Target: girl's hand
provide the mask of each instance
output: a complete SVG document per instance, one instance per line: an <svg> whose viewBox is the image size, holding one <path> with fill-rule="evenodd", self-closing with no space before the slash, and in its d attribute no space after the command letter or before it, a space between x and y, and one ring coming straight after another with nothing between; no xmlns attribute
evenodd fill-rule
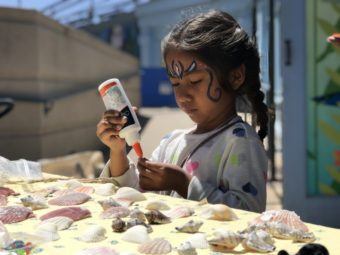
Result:
<svg viewBox="0 0 340 255"><path fill-rule="evenodd" d="M185 198L187 197L187 191L191 178L192 177L183 170L183 169L176 165L148 161L147 159L143 158L138 160L137 166L139 170L139 183L140 187L144 190L151 190L155 191L166 190L174 190L178 193Z"/></svg>
<svg viewBox="0 0 340 255"><path fill-rule="evenodd" d="M127 118L122 116L120 112L118 111L112 110L108 110L103 114L102 118L98 124L96 134L101 141L110 148L112 152L121 152L125 150L126 144L125 139L120 138L119 136L119 132L127 121Z"/></svg>

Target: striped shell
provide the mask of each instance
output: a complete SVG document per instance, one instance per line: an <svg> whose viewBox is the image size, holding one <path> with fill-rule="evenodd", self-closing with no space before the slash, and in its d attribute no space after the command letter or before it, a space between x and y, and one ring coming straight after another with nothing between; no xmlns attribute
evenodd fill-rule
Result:
<svg viewBox="0 0 340 255"><path fill-rule="evenodd" d="M192 216L194 214L194 210L192 208L185 206L181 206L174 208L171 210L164 212L164 214L173 219L188 217Z"/></svg>
<svg viewBox="0 0 340 255"><path fill-rule="evenodd" d="M152 240L142 244L138 247L138 252L145 254L165 254L170 253L172 249L171 245L168 241L163 238L156 238Z"/></svg>
<svg viewBox="0 0 340 255"><path fill-rule="evenodd" d="M225 251L229 251L232 250L242 242L243 238L238 234L231 231L221 229L219 230L218 230L213 233L214 237L208 240L208 242L212 250L221 252Z"/></svg>
<svg viewBox="0 0 340 255"><path fill-rule="evenodd" d="M157 210L152 210L150 211L145 213L145 217L146 217L150 225L151 224L163 224L170 223L171 221L171 219L159 211Z"/></svg>
<svg viewBox="0 0 340 255"><path fill-rule="evenodd" d="M46 224L39 225L36 230L35 235L47 241L55 241L60 239L60 237L58 233L57 226L51 223L44 223Z"/></svg>
<svg viewBox="0 0 340 255"><path fill-rule="evenodd" d="M106 229L103 227L98 225L94 225L92 226L91 226L87 229L85 231L79 238L80 241L87 242L99 242L105 239L106 239L105 233L106 235Z"/></svg>
<svg viewBox="0 0 340 255"><path fill-rule="evenodd" d="M196 249L192 246L190 242L184 242L179 245L179 247L177 247L177 251L179 255L197 255Z"/></svg>
<svg viewBox="0 0 340 255"><path fill-rule="evenodd" d="M116 189L116 186L114 184L110 183L107 183L103 184L99 184L101 185L95 188L95 193L102 196L110 196L114 194Z"/></svg>
<svg viewBox="0 0 340 255"><path fill-rule="evenodd" d="M7 224L19 222L26 220L26 219L35 217L35 216L30 208L28 208L20 206L8 206L4 207L0 207L0 221L2 221L2 223Z"/></svg>
<svg viewBox="0 0 340 255"><path fill-rule="evenodd" d="M110 248L106 247L90 247L92 248L87 248L80 251L75 254L77 255L118 255L118 253L114 250Z"/></svg>
<svg viewBox="0 0 340 255"><path fill-rule="evenodd" d="M134 202L146 200L146 198L142 193L135 189L128 187L122 187L118 189L114 197L117 199L123 199L128 200Z"/></svg>
<svg viewBox="0 0 340 255"><path fill-rule="evenodd" d="M193 248L200 249L205 249L209 248L209 246L208 242L204 233L196 233L192 235L190 235L190 237L185 240L185 242L189 242L192 246Z"/></svg>
<svg viewBox="0 0 340 255"><path fill-rule="evenodd" d="M67 217L62 216L58 216L56 217L50 218L41 222L40 224L51 223L55 225L56 225L58 231L67 229L72 225L74 221L71 219Z"/></svg>
<svg viewBox="0 0 340 255"><path fill-rule="evenodd" d="M199 229L203 224L203 221L197 221L191 220L189 221L183 225L179 227L175 227L176 230L180 232L189 233L197 233Z"/></svg>
<svg viewBox="0 0 340 255"><path fill-rule="evenodd" d="M54 195L52 196L56 197L63 196L67 194L73 193L75 192L71 189L60 189L62 190L58 190L52 194Z"/></svg>
<svg viewBox="0 0 340 255"><path fill-rule="evenodd" d="M82 204L86 202L91 199L91 196L88 195L84 193L74 192L68 194L54 198L48 201L49 205L68 206L77 205Z"/></svg>
<svg viewBox="0 0 340 255"><path fill-rule="evenodd" d="M0 195L0 206L6 206L8 202L7 198L8 197L4 195Z"/></svg>
<svg viewBox="0 0 340 255"><path fill-rule="evenodd" d="M223 204L210 204L206 206L205 207L201 212L200 216L203 218L207 219L223 221L229 221L237 219L237 217L236 215L231 208Z"/></svg>
<svg viewBox="0 0 340 255"><path fill-rule="evenodd" d="M105 210L111 207L118 207L123 205L120 204L114 199L110 197L109 199L101 200L97 202L101 205L101 206L103 210Z"/></svg>
<svg viewBox="0 0 340 255"><path fill-rule="evenodd" d="M56 209L58 210L51 211L45 214L40 217L41 220L45 220L51 218L59 216L64 216L70 218L74 221L76 221L89 217L91 217L91 212L87 209L79 207L65 207L67 208Z"/></svg>
<svg viewBox="0 0 340 255"><path fill-rule="evenodd" d="M145 209L152 210L169 210L170 208L165 202L158 200L155 200L148 202L146 205Z"/></svg>
<svg viewBox="0 0 340 255"><path fill-rule="evenodd" d="M144 243L150 240L150 238L147 232L147 228L141 225L137 225L127 230L122 236L122 240L129 242L138 243Z"/></svg>
<svg viewBox="0 0 340 255"><path fill-rule="evenodd" d="M100 214L100 218L105 219L111 219L119 217L121 218L126 217L130 214L130 210L126 207L125 207L119 206L121 207L111 207L107 209Z"/></svg>
<svg viewBox="0 0 340 255"><path fill-rule="evenodd" d="M72 189L76 192L84 193L90 195L93 193L94 193L94 188L90 186L80 186L82 187L78 187L74 189Z"/></svg>
<svg viewBox="0 0 340 255"><path fill-rule="evenodd" d="M111 226L113 231L119 233L123 232L127 229L125 221L121 220L123 219L117 218L113 220Z"/></svg>
<svg viewBox="0 0 340 255"><path fill-rule="evenodd" d="M22 203L25 207L29 207L33 210L36 210L48 208L48 206L46 202L45 198L38 196L35 195L35 196L28 195L27 197L24 197L20 199Z"/></svg>

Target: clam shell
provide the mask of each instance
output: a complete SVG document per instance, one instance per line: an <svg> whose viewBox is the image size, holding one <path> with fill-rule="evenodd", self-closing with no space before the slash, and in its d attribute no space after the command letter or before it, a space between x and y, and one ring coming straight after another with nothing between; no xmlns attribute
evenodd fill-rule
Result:
<svg viewBox="0 0 340 255"><path fill-rule="evenodd" d="M57 197L62 196L72 193L73 193L75 192L71 189L60 189L62 190L58 190L52 194L54 195L52 196Z"/></svg>
<svg viewBox="0 0 340 255"><path fill-rule="evenodd" d="M223 221L227 221L236 220L237 218L236 214L235 214L231 208L223 204L210 204L206 206L205 207L201 212L200 216L203 218L207 219Z"/></svg>
<svg viewBox="0 0 340 255"><path fill-rule="evenodd" d="M145 217L146 217L150 225L151 224L163 224L170 223L171 221L171 219L159 211L157 210L152 210L150 211L145 213Z"/></svg>
<svg viewBox="0 0 340 255"><path fill-rule="evenodd" d="M36 230L35 235L47 241L55 241L59 239L60 239L57 229L57 226L52 223L44 223L46 224L39 225Z"/></svg>
<svg viewBox="0 0 340 255"><path fill-rule="evenodd" d="M200 249L205 249L209 248L209 245L207 241L206 236L204 233L196 233L192 235L187 239L186 238L185 242L189 242L192 246L193 248Z"/></svg>
<svg viewBox="0 0 340 255"><path fill-rule="evenodd" d="M10 237L9 233L6 228L4 224L0 221L0 248L2 249L8 247L14 240Z"/></svg>
<svg viewBox="0 0 340 255"><path fill-rule="evenodd" d="M76 191L74 192L84 193L90 195L93 193L94 193L94 188L90 186L81 186L79 187L78 187L72 190Z"/></svg>
<svg viewBox="0 0 340 255"><path fill-rule="evenodd" d="M6 195L1 195L0 193L0 206L6 206L8 202L7 197Z"/></svg>
<svg viewBox="0 0 340 255"><path fill-rule="evenodd" d="M146 220L145 214L139 209L137 207L133 209L130 214L129 217L133 219L139 219L137 220L141 221L145 222Z"/></svg>
<svg viewBox="0 0 340 255"><path fill-rule="evenodd" d="M142 244L138 247L138 251L141 253L146 254L165 254L170 253L172 249L171 245L168 241L163 238L157 238Z"/></svg>
<svg viewBox="0 0 340 255"><path fill-rule="evenodd" d="M48 208L48 206L45 199L43 197L37 196L33 196L29 195L26 197L24 197L20 199L22 203L25 207L29 207L33 210L36 210Z"/></svg>
<svg viewBox="0 0 340 255"><path fill-rule="evenodd" d="M123 206L114 199L110 197L109 199L101 200L97 202L102 206L100 207L104 208L102 209L105 210L111 207L116 207Z"/></svg>
<svg viewBox="0 0 340 255"><path fill-rule="evenodd" d="M177 247L177 251L179 255L197 255L196 249L192 246L190 242L184 242L179 245L179 247Z"/></svg>
<svg viewBox="0 0 340 255"><path fill-rule="evenodd" d="M110 196L114 194L116 189L116 186L114 184L110 183L107 183L103 184L99 184L101 185L95 188L95 193L102 196Z"/></svg>
<svg viewBox="0 0 340 255"><path fill-rule="evenodd" d="M145 209L152 210L169 210L170 208L165 202L158 200L155 200L148 202L146 205Z"/></svg>
<svg viewBox="0 0 340 255"><path fill-rule="evenodd" d="M224 229L220 229L216 231L213 233L214 237L208 240L208 242L212 250L221 252L225 251L229 251L232 250L242 242L243 238L238 234L231 231L223 230Z"/></svg>
<svg viewBox="0 0 340 255"><path fill-rule="evenodd" d="M80 251L75 254L77 255L118 255L118 253L114 250L110 248L106 247L93 247L91 248L87 248Z"/></svg>
<svg viewBox="0 0 340 255"><path fill-rule="evenodd" d="M126 223L126 227L129 228L130 228L137 225L141 225L146 227L148 232L149 233L153 232L153 230L151 226L151 225L146 224L144 221L141 221L137 219L131 219Z"/></svg>
<svg viewBox="0 0 340 255"><path fill-rule="evenodd" d="M192 216L194 214L194 210L191 208L187 206L181 206L174 208L171 210L164 212L165 215L173 219L188 217Z"/></svg>
<svg viewBox="0 0 340 255"><path fill-rule="evenodd" d="M141 225L137 225L127 230L122 236L122 240L129 242L138 243L144 243L150 240L150 238L147 232L147 228Z"/></svg>
<svg viewBox="0 0 340 255"><path fill-rule="evenodd" d="M118 189L114 197L117 199L123 199L128 200L134 202L146 200L146 198L142 193L135 189L128 187L122 187Z"/></svg>
<svg viewBox="0 0 340 255"><path fill-rule="evenodd" d="M183 225L179 227L175 227L176 230L180 232L189 233L197 233L199 229L203 224L203 221L197 221L191 220L189 221Z"/></svg>
<svg viewBox="0 0 340 255"><path fill-rule="evenodd" d="M56 217L50 218L41 222L40 224L51 223L55 225L56 225L58 231L67 229L72 225L74 221L71 219L67 217L62 216L58 216Z"/></svg>
<svg viewBox="0 0 340 255"><path fill-rule="evenodd" d="M268 238L263 236L263 233L258 233L258 231L254 231L250 233L249 233L247 237L247 238L242 241L242 245L246 251L266 252L272 252L274 251L276 247L272 244L274 242L269 240Z"/></svg>
<svg viewBox="0 0 340 255"><path fill-rule="evenodd" d="M128 216L130 214L130 210L126 207L122 207L123 206L119 207L111 207L107 209L100 214L100 217L103 219L111 219L120 217L121 218Z"/></svg>
<svg viewBox="0 0 340 255"><path fill-rule="evenodd" d="M111 226L114 232L118 232L119 233L123 232L127 229L126 224L122 219L118 218L117 218L113 220Z"/></svg>
<svg viewBox="0 0 340 255"><path fill-rule="evenodd" d="M70 189L75 189L75 188L83 186L83 184L76 180L68 180L64 182L64 184L65 188Z"/></svg>
<svg viewBox="0 0 340 255"><path fill-rule="evenodd" d="M105 239L106 239L105 233L106 235L106 229L103 227L98 225L94 225L85 230L84 234L79 237L79 240L85 242L99 242Z"/></svg>

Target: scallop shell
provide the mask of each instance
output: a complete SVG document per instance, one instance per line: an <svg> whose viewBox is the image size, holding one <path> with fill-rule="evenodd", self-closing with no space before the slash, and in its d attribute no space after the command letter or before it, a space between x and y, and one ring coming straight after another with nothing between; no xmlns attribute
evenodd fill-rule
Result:
<svg viewBox="0 0 340 255"><path fill-rule="evenodd" d="M112 222L111 226L114 232L118 232L119 233L123 232L127 229L125 221L124 221L118 217L119 218L114 219Z"/></svg>
<svg viewBox="0 0 340 255"><path fill-rule="evenodd" d="M165 215L173 219L188 217L192 216L194 214L194 210L191 208L187 206L181 206L174 208L171 210L164 212Z"/></svg>
<svg viewBox="0 0 340 255"><path fill-rule="evenodd" d="M22 203L25 207L29 207L33 210L43 209L48 208L48 206L45 199L43 197L27 195L29 196L25 197L24 197L20 199Z"/></svg>
<svg viewBox="0 0 340 255"><path fill-rule="evenodd" d="M157 210L152 210L150 211L145 213L145 217L146 217L150 225L151 224L163 224L170 223L171 221L171 219L159 211Z"/></svg>
<svg viewBox="0 0 340 255"><path fill-rule="evenodd" d="M243 238L238 234L231 231L223 230L224 229L220 229L216 231L213 233L214 237L208 240L208 242L212 250L221 252L225 251L229 251L232 250L241 243L244 238Z"/></svg>
<svg viewBox="0 0 340 255"><path fill-rule="evenodd" d="M196 249L194 248L190 242L184 242L179 245L179 247L177 247L177 251L179 255L197 255Z"/></svg>
<svg viewBox="0 0 340 255"><path fill-rule="evenodd" d="M199 229L203 224L203 221L189 220L191 221L189 221L183 225L179 227L175 227L176 230L180 232L189 233L197 233Z"/></svg>
<svg viewBox="0 0 340 255"><path fill-rule="evenodd" d="M163 238L156 238L152 240L145 243L144 243L138 247L138 251L141 253L146 254L165 254L170 253L172 249L171 245L168 241Z"/></svg>
<svg viewBox="0 0 340 255"><path fill-rule="evenodd" d="M209 248L209 244L204 233L196 233L192 235L187 239L186 238L185 242L189 242L192 246L193 248L200 249L205 249Z"/></svg>
<svg viewBox="0 0 340 255"><path fill-rule="evenodd" d="M169 210L170 208L165 202L158 200L155 200L148 202L146 205L145 209L152 210Z"/></svg>
<svg viewBox="0 0 340 255"><path fill-rule="evenodd" d="M111 207L107 209L100 214L100 217L103 219L111 219L119 217L123 217L121 218L128 216L130 214L130 210L126 207L122 207L122 206L120 207Z"/></svg>
<svg viewBox="0 0 340 255"><path fill-rule="evenodd" d="M0 221L0 248L2 249L8 247L14 240L10 237L9 233L6 228L4 224Z"/></svg>
<svg viewBox="0 0 340 255"><path fill-rule="evenodd" d="M134 202L146 200L146 198L142 193L135 189L128 187L122 187L118 189L114 197L117 199L123 199L128 200Z"/></svg>
<svg viewBox="0 0 340 255"><path fill-rule="evenodd" d="M249 251L264 252L272 252L274 251L276 247L273 245L273 241L271 240L269 241L268 237L266 237L262 234L264 233L259 233L258 231L254 231L250 233L249 233L247 237L247 238L242 241L242 246L243 246L245 250Z"/></svg>
<svg viewBox="0 0 340 255"><path fill-rule="evenodd" d="M140 221L146 222L146 218L144 213L138 208L137 207L133 209L130 214L129 217L133 219L138 219Z"/></svg>
<svg viewBox="0 0 340 255"><path fill-rule="evenodd" d="M76 180L68 180L64 182L64 186L68 189L73 189L83 186L83 184Z"/></svg>
<svg viewBox="0 0 340 255"><path fill-rule="evenodd" d="M107 183L103 184L99 184L101 185L95 188L95 193L102 196L110 196L114 194L116 189L116 186L114 184L110 183Z"/></svg>
<svg viewBox="0 0 340 255"><path fill-rule="evenodd" d="M225 221L229 221L237 219L237 217L236 215L231 208L223 204L209 204L202 210L200 215L202 218L214 220Z"/></svg>
<svg viewBox="0 0 340 255"><path fill-rule="evenodd" d="M127 230L122 236L122 240L129 242L138 243L144 243L150 240L150 238L147 232L147 228L141 225L137 225Z"/></svg>
<svg viewBox="0 0 340 255"><path fill-rule="evenodd" d="M57 197L62 196L72 193L73 193L75 192L71 189L60 189L62 190L58 190L52 194L54 195L52 196Z"/></svg>
<svg viewBox="0 0 340 255"><path fill-rule="evenodd" d="M7 197L6 195L0 195L0 206L6 206L8 202Z"/></svg>
<svg viewBox="0 0 340 255"><path fill-rule="evenodd" d="M149 233L153 232L153 230L151 226L151 225L146 224L144 221L141 221L137 219L133 219L129 220L126 224L127 228L130 228L137 225L142 225L146 227L148 232Z"/></svg>
<svg viewBox="0 0 340 255"><path fill-rule="evenodd" d="M94 188L90 186L81 186L79 187L78 187L74 189L72 189L76 192L84 193L90 195L93 193L94 193Z"/></svg>
<svg viewBox="0 0 340 255"><path fill-rule="evenodd" d="M74 221L71 219L67 217L62 216L58 216L56 217L50 218L41 222L40 224L51 223L55 225L56 225L58 231L67 229L72 225Z"/></svg>
<svg viewBox="0 0 340 255"><path fill-rule="evenodd" d="M35 235L47 241L55 241L59 239L60 239L57 229L57 227L55 224L51 223L44 223L46 224L39 225L36 230Z"/></svg>
<svg viewBox="0 0 340 255"><path fill-rule="evenodd" d="M97 202L102 206L100 207L104 208L102 209L105 210L111 207L118 207L123 206L114 199L110 197L109 199L101 200Z"/></svg>
<svg viewBox="0 0 340 255"><path fill-rule="evenodd" d="M99 242L105 239L106 239L105 233L106 235L106 229L103 227L98 225L94 225L92 226L91 226L87 229L85 231L79 238L80 241L87 242Z"/></svg>
<svg viewBox="0 0 340 255"><path fill-rule="evenodd" d="M75 254L77 255L118 255L118 253L114 250L110 248L106 247L93 247L91 248L87 248L80 251Z"/></svg>

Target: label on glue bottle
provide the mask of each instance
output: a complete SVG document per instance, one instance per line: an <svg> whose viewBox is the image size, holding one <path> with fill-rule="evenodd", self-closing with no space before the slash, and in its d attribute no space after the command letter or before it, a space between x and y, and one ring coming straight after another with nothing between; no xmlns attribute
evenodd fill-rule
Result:
<svg viewBox="0 0 340 255"><path fill-rule="evenodd" d="M139 132L141 129L139 122L135 113L133 110L130 102L126 95L124 90L119 80L117 79L110 79L106 81L99 85L98 89L107 110L115 110L121 112L121 114L127 118L127 121L124 125L119 133L120 137L125 139L128 145L133 147L136 153L139 157L143 157L142 151L140 145L140 136Z"/></svg>

